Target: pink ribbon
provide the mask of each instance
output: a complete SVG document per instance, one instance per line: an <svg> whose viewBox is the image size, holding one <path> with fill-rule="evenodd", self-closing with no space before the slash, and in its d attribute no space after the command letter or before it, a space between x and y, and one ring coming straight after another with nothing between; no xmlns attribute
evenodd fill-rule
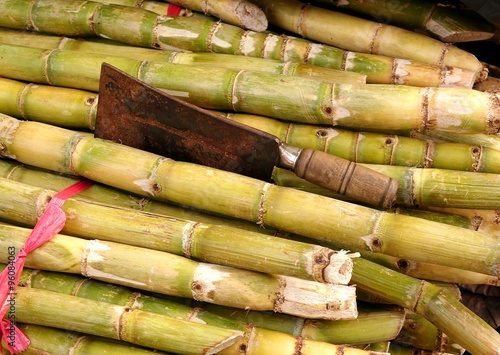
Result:
<svg viewBox="0 0 500 355"><path fill-rule="evenodd" d="M169 5L167 9L167 15L170 16L179 16L183 8L176 5L170 4Z"/></svg>
<svg viewBox="0 0 500 355"><path fill-rule="evenodd" d="M56 194L50 201L44 212L37 222L24 245L15 258L11 260L10 255L16 252L14 248L9 248L9 261L7 266L0 274L0 304L2 305L0 309L0 332L3 339L12 355L26 350L30 343L29 339L15 326L15 299L16 291L26 259L27 254L31 252L48 241L63 229L66 220L66 216L61 207L67 199L91 186L92 182L86 180L82 180Z"/></svg>

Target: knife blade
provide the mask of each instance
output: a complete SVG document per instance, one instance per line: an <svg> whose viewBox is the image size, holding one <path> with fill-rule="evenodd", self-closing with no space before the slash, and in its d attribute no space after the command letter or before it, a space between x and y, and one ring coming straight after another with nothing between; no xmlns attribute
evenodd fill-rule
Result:
<svg viewBox="0 0 500 355"><path fill-rule="evenodd" d="M233 172L266 181L271 181L273 169L277 166L292 170L298 176L308 181L368 205L383 208L390 208L395 201L398 184L396 180L359 164L313 149L296 147L282 142L275 136L215 114L160 90L104 62L101 69L97 114L94 133L95 137L110 140L168 157L180 161L185 161Z"/></svg>

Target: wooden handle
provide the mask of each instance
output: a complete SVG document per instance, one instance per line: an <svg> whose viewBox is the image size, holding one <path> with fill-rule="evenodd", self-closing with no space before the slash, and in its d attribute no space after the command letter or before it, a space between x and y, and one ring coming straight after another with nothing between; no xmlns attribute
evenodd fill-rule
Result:
<svg viewBox="0 0 500 355"><path fill-rule="evenodd" d="M385 175L355 163L339 157L312 149L306 148L301 151L295 163L294 171L297 176L317 185L346 196L358 201L372 206L386 209L391 207L394 203L396 199L396 193L399 185L397 181Z"/></svg>

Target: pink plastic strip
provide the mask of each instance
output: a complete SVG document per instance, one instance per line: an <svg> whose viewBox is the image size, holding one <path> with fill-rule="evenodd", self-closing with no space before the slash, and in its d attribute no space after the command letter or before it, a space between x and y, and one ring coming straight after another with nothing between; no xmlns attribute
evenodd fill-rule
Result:
<svg viewBox="0 0 500 355"><path fill-rule="evenodd" d="M91 186L92 182L86 180L82 180L56 194L50 201L44 212L37 222L25 244L14 259L9 261L8 265L0 274L0 304L2 305L0 309L0 330L2 339L4 340L11 354L16 354L23 351L29 346L30 342L28 338L16 327L15 323L16 291L25 262L26 256L31 252L49 240L63 229L66 220L66 216L61 207L67 199ZM8 250L9 256L15 253L15 248L13 247Z"/></svg>
<svg viewBox="0 0 500 355"><path fill-rule="evenodd" d="M169 4L167 11L167 15L170 16L179 16L182 10L182 7L176 6L178 5Z"/></svg>

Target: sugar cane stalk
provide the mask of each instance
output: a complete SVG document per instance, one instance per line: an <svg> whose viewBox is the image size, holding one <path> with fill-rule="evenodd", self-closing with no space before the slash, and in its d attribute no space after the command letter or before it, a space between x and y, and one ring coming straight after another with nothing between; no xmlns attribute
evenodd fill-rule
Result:
<svg viewBox="0 0 500 355"><path fill-rule="evenodd" d="M111 242L81 239L60 234L50 241L31 253L26 260L26 267L55 271L61 271L80 274L100 280L164 294L184 297L236 307L260 310L272 310L304 317L328 319L351 319L356 317L355 287L320 283L294 278L260 273L212 264L201 263L169 253ZM8 246L20 249L27 238L31 230L9 225L0 225L2 250L6 251ZM9 258L3 251L0 257L5 263ZM143 266L146 259L148 264L147 271Z"/></svg>
<svg viewBox="0 0 500 355"><path fill-rule="evenodd" d="M0 25L7 28L26 29L74 37L97 35L136 46L172 50L182 49L197 52L211 52L241 55L304 63L336 69L358 72L367 76L367 81L371 83L402 84L421 86L462 86L471 88L475 80L475 72L450 66L444 67L406 60L376 55L351 52L301 39L279 36L275 34L246 31L239 27L226 24L202 17L160 17L150 12L135 8L94 3L78 0L54 3L47 1L38 2L32 6L28 0L19 1L3 0L0 4L0 12L6 16L0 20ZM89 26L88 18L92 18L98 26Z"/></svg>
<svg viewBox="0 0 500 355"><path fill-rule="evenodd" d="M432 1L422 0L403 1L397 0L389 3L382 1L372 1L368 3L358 0L351 0L347 2L335 0L313 0L314 4L321 5L333 9L347 10L370 18L379 22L385 22L411 30L420 29L425 31L432 36L437 38L445 42L461 42L486 40L492 37L494 33L494 26L483 20L485 19L471 11L466 11L450 6L442 6Z"/></svg>
<svg viewBox="0 0 500 355"><path fill-rule="evenodd" d="M412 137L415 137L421 139L428 139L443 142L455 142L473 145L479 145L500 151L500 137L498 134L494 135L479 134L456 134L452 132L438 131L431 130L433 131L429 131L417 132L413 131L408 134Z"/></svg>
<svg viewBox="0 0 500 355"><path fill-rule="evenodd" d="M186 205L238 218L320 240L335 242L347 249L353 248L371 251L459 268L497 276L499 272L498 237L413 217L393 214L317 195L275 185L228 172L188 163L174 161L164 157L108 141L93 138L89 135L31 121L21 121L5 115L0 115L0 142L2 146L2 156L12 158L26 164L77 175L135 193ZM234 199L234 191L238 191L238 199ZM129 165L134 160L134 166Z"/></svg>
<svg viewBox="0 0 500 355"><path fill-rule="evenodd" d="M494 354L500 352L500 335L483 320L477 317L448 291L426 281L414 279L358 257L355 261L353 280L359 288L371 294L376 295L392 303L398 304L423 316L435 326L452 339L456 339L468 351L475 354ZM482 340L478 340L475 336L486 336ZM472 326L475 330L470 333L468 331ZM385 288L388 292L384 293Z"/></svg>
<svg viewBox="0 0 500 355"><path fill-rule="evenodd" d="M395 338L401 329L405 318L405 313L402 309L393 307L364 307L354 320L319 320L307 319L274 312L244 310L204 303L193 307L181 303L188 299L171 300L167 298L141 294L136 290L114 284L106 283L72 274L28 269L24 269L21 280L22 286L42 289L119 305L148 312L160 314L188 321L203 323L219 327L244 331L250 323L257 328L264 328L312 340L337 344L351 344L363 342L369 342ZM207 310L214 309L215 314Z"/></svg>
<svg viewBox="0 0 500 355"><path fill-rule="evenodd" d="M21 353L24 355L37 355L41 354L62 355L67 355L71 354L78 355L100 355L104 353L130 355L167 355L167 353L158 350L148 349L142 347L134 346L129 343L121 342L105 338L49 327L41 326L33 324L23 324L17 323L16 325L30 340L30 344L28 348Z"/></svg>
<svg viewBox="0 0 500 355"><path fill-rule="evenodd" d="M178 16L193 16L193 12L191 10L184 7L180 7L172 3L168 3L160 1L126 0L92 0L96 2L101 2L118 5L136 7L153 12L159 15Z"/></svg>
<svg viewBox="0 0 500 355"><path fill-rule="evenodd" d="M475 144L465 144L438 142L396 135L370 132L359 132L329 127L285 122L268 118L263 116L233 113L219 113L225 117L275 135L283 141L299 147L316 149L360 163L372 164L406 166L425 168L432 168L472 171L490 173L500 173L500 156L496 150Z"/></svg>
<svg viewBox="0 0 500 355"><path fill-rule="evenodd" d="M475 72L479 78L484 66L471 54L456 47L448 45L432 38L393 26L387 25L310 5L296 0L282 0L270 2L259 0L251 0L262 8L271 24L313 40L348 50L385 55L398 58L408 59L431 64L458 66Z"/></svg>
<svg viewBox="0 0 500 355"><path fill-rule="evenodd" d="M500 173L500 158L497 150L476 145L437 142L400 136L366 132L362 133L327 127L284 122L257 115L226 113L225 117L275 135L282 141L299 147L317 149L358 163L379 164L475 171L491 173ZM74 89L43 85L27 84L15 80L0 78L0 86L3 90L0 99L0 111L8 115L76 129L94 129L97 101L97 95L93 93Z"/></svg>
<svg viewBox="0 0 500 355"><path fill-rule="evenodd" d="M278 354L291 354L287 350L300 344L311 349L312 353L335 353L339 348L330 344L303 339L280 332L256 328L250 325L246 324L197 309L193 309L178 303L155 297L142 295L132 290L115 285L92 280L69 274L61 274L36 270L31 270L24 273L21 282L26 287L66 294L125 307L131 310L138 310L166 316L185 321L214 326L225 329L234 329L248 334L244 337L252 336L258 338L260 342L249 342L248 340L235 342L233 346L229 347L228 352L233 354L233 348L240 349L245 345L247 353L259 352L264 353L272 352ZM353 349L345 348L346 354L369 355L366 353L360 352ZM265 343L270 343L274 345L275 349L271 349Z"/></svg>
<svg viewBox="0 0 500 355"><path fill-rule="evenodd" d="M95 184L79 194L79 196L106 204L152 212L181 219L195 220L207 224L219 224L250 231L288 238L292 236L282 231L275 231L269 228L263 229L254 224L221 218L165 204L138 196L134 197L117 190L99 184ZM370 260L410 276L423 279L469 284L477 284L500 285L499 277L464 270L460 270L440 265L424 263L386 255L361 251L362 255ZM6 160L0 160L0 176L26 184L57 191L61 190L75 183L79 179L75 177L65 176L20 165ZM458 220L462 223L456 223L457 216L452 215L451 219L436 218L432 217L432 220L455 225L465 228L471 228L471 221L465 217L461 217L467 221ZM396 213L415 215L418 211L417 217L429 218L429 211L411 210L404 210L399 207ZM307 243L316 244L314 240L299 238ZM295 241L300 236L293 236Z"/></svg>
<svg viewBox="0 0 500 355"><path fill-rule="evenodd" d="M116 189L105 185L94 183L91 187L79 193L79 196L100 203L169 216L176 218L190 220L195 220L203 223L232 226L232 227L257 232L264 234L275 235L276 232L270 229L264 229L253 223L203 213L197 210L187 208L187 206L176 206L154 200L135 194L131 194L125 191ZM0 176L6 178L26 184L31 185L50 190L59 191L74 184L82 178L72 175L62 175L49 170L37 169L33 167L27 166L8 160L0 160Z"/></svg>
<svg viewBox="0 0 500 355"><path fill-rule="evenodd" d="M47 123L59 126L83 130L91 128L95 125L95 121L97 106L97 94L88 91L55 86L24 83L19 81L4 78L0 78L0 112L19 118L28 119Z"/></svg>
<svg viewBox="0 0 500 355"><path fill-rule="evenodd" d="M447 207L492 210L500 209L498 192L500 184L500 174L494 174L430 168L429 169L371 164L367 166L374 170L389 176L399 182L399 189L397 194L396 203L409 207ZM273 175L278 184L282 186L298 188L302 190L329 196L333 196L329 191L315 186L303 180L276 169Z"/></svg>
<svg viewBox="0 0 500 355"><path fill-rule="evenodd" d="M431 323L421 316L412 312L408 312L405 321L403 328L394 341L425 350L441 352L452 354L462 354L465 350L445 334L431 324Z"/></svg>
<svg viewBox="0 0 500 355"><path fill-rule="evenodd" d="M224 0L220 1L208 0L171 0L170 3L179 6L201 13L204 13L213 16L233 25L246 29L259 32L266 30L268 25L267 19L264 13L259 7L247 0ZM148 9L154 6L142 3L142 1L116 0L107 1L101 0L97 0L96 2L115 4L127 6L138 7ZM168 9L161 9L162 11L154 11L158 13L165 15L169 14ZM156 3L152 1L150 3Z"/></svg>
<svg viewBox="0 0 500 355"><path fill-rule="evenodd" d="M110 241L168 252L201 261L268 273L285 275L323 282L348 285L352 271L352 258L344 252L339 253L327 248L311 244L298 242L222 225L213 225L154 214L106 205L75 198L66 201L62 208L67 214L73 216L65 224L62 233L87 239L96 239ZM0 204L0 215L2 219L26 225L33 226L46 207L46 202L56 192L0 178L0 190L2 197Z"/></svg>
<svg viewBox="0 0 500 355"><path fill-rule="evenodd" d="M500 210L467 209L457 208L451 208L429 207L429 212L435 212L443 214L449 214L453 215L458 216L470 222L470 228L476 230L492 234L500 234Z"/></svg>
<svg viewBox="0 0 500 355"><path fill-rule="evenodd" d="M245 112L306 123L344 126L364 130L370 129L389 130L433 129L458 132L495 133L500 129L500 105L496 106L500 93L489 93L463 88L422 88L400 85L334 84L311 79L242 70L238 71L226 69L177 64L154 61L146 62L126 58L88 53L84 56L75 51L47 50L11 45L0 45L2 64L0 74L9 78L97 91L101 65L106 62L151 85L166 90L175 96L205 108L227 111ZM375 104L378 108L375 113L372 108ZM200 80L190 80L194 76ZM18 58L30 58L25 61Z"/></svg>
<svg viewBox="0 0 500 355"><path fill-rule="evenodd" d="M206 13L221 19L226 22L249 30L261 32L267 30L268 22L265 13L257 6L249 1L243 0L188 0L171 0L171 3L186 7L196 11Z"/></svg>
<svg viewBox="0 0 500 355"><path fill-rule="evenodd" d="M282 141L303 148L314 148L359 163L393 165L475 171L491 173L500 173L500 153L493 149L475 145L437 142L400 136L366 132L362 133L319 126L284 122L257 115L226 113L225 117L275 135ZM81 90L43 85L27 84L15 80L0 78L0 86L3 90L0 99L0 111L8 115L75 129L94 129L96 116L97 94Z"/></svg>
<svg viewBox="0 0 500 355"><path fill-rule="evenodd" d="M57 36L52 36L28 32L0 29L0 43L18 45L43 49L60 49L103 54L104 55L116 56L145 61L153 60L181 64L188 64L204 66L212 66L236 70L245 69L285 75L307 77L339 83L366 83L366 75L350 71L346 71L295 62L284 62L277 60L205 52L201 53L183 52L167 50L160 50L131 46L119 46L111 44Z"/></svg>
<svg viewBox="0 0 500 355"><path fill-rule="evenodd" d="M74 331L126 341L138 345L160 350L184 354L214 354L240 340L243 335L241 331L220 328L203 324L198 324L156 314L144 312L102 302L37 289L20 287L16 290L15 307L16 320L25 323L35 324L52 327L66 327Z"/></svg>
<svg viewBox="0 0 500 355"><path fill-rule="evenodd" d="M400 321L404 320L404 311L390 307L377 307L364 305L358 303L359 314L356 320L327 321L321 320L302 319L287 315L268 312L256 312L252 311L248 312L238 309L210 304L202 304L203 309L215 314L261 327L277 330L303 337L306 339L311 339L339 344L348 344L351 346L363 343L394 339L393 333L399 333L401 324Z"/></svg>

